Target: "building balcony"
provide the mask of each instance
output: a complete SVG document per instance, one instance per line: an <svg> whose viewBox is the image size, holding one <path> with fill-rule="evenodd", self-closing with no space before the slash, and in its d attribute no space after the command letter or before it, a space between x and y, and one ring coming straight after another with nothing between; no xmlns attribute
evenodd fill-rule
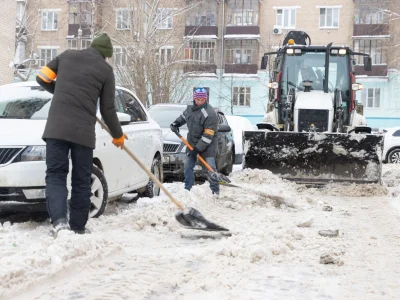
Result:
<svg viewBox="0 0 400 300"><path fill-rule="evenodd" d="M258 70L258 65L256 64L225 64L225 74L230 74L234 73L239 74L257 74Z"/></svg>
<svg viewBox="0 0 400 300"><path fill-rule="evenodd" d="M260 30L259 26L227 26L226 29L225 35L258 35L260 34Z"/></svg>
<svg viewBox="0 0 400 300"><path fill-rule="evenodd" d="M353 37L356 36L385 36L389 35L389 25L387 24L354 24L353 29Z"/></svg>
<svg viewBox="0 0 400 300"><path fill-rule="evenodd" d="M71 38L77 38L78 36L78 32L80 25L78 24L69 24L68 27L68 37ZM81 28L82 32L82 38L91 38L92 33L91 32L91 26L82 24Z"/></svg>
<svg viewBox="0 0 400 300"><path fill-rule="evenodd" d="M209 73L216 74L217 66L214 64L186 64L183 69L184 73Z"/></svg>
<svg viewBox="0 0 400 300"><path fill-rule="evenodd" d="M218 27L216 26L185 26L185 36L218 36Z"/></svg>
<svg viewBox="0 0 400 300"><path fill-rule="evenodd" d="M365 71L363 65L358 65L354 66L354 69L356 76L360 75L364 75L378 77L386 77L388 72L387 71L388 67L385 63L384 65L373 65L371 71Z"/></svg>

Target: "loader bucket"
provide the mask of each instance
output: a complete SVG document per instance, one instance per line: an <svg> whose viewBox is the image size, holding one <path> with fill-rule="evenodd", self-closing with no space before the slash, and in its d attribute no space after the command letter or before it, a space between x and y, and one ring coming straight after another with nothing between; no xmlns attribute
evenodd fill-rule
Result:
<svg viewBox="0 0 400 300"><path fill-rule="evenodd" d="M244 131L243 144L245 152L245 168L267 169L285 179L292 180L303 183L318 184L334 182L380 183L382 163L383 135L365 134L330 133L309 133L266 131Z"/></svg>

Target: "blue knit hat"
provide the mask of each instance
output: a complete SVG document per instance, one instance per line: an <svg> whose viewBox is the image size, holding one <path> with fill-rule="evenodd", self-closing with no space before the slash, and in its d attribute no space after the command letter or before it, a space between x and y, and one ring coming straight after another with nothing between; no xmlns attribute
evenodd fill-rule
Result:
<svg viewBox="0 0 400 300"><path fill-rule="evenodd" d="M207 98L208 94L207 95L207 90L201 87L197 87L199 88L195 88L193 94L193 98Z"/></svg>

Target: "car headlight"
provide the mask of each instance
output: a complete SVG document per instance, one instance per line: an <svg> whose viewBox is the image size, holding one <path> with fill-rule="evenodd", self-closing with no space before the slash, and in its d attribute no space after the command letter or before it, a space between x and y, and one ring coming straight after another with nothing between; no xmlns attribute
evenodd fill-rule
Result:
<svg viewBox="0 0 400 300"><path fill-rule="evenodd" d="M187 146L185 144L184 147L183 146L180 152L182 153L185 153L186 151Z"/></svg>
<svg viewBox="0 0 400 300"><path fill-rule="evenodd" d="M46 160L46 146L29 146L21 155L21 161L42 161Z"/></svg>

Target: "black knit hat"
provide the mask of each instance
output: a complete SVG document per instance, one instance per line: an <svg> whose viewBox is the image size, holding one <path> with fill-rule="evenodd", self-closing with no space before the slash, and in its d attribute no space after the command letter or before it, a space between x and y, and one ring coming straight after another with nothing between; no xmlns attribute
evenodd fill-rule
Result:
<svg viewBox="0 0 400 300"><path fill-rule="evenodd" d="M107 34L105 33L104 33L99 36L93 39L91 46L92 47L98 50L103 56L104 57L108 57L108 58L112 57L113 53L113 47L111 41L111 40Z"/></svg>

